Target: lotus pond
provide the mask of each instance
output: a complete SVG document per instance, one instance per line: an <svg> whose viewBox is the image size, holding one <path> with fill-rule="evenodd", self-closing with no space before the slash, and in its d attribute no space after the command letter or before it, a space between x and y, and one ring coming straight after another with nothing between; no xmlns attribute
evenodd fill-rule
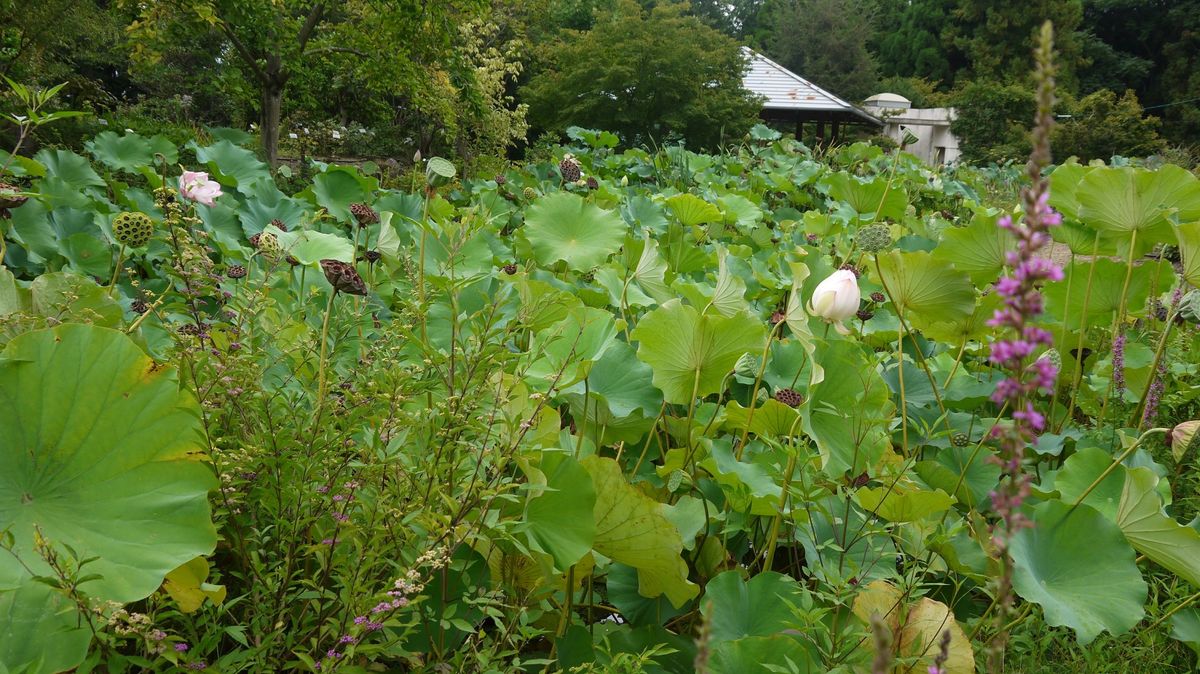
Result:
<svg viewBox="0 0 1200 674"><path fill-rule="evenodd" d="M1200 542L1195 481L1200 263L1200 181L1181 167L1061 164L1050 169L1050 206L1063 216L1041 256L1063 268L1042 286L1037 338L1019 361L1055 376L1026 397L1041 427L1016 468L995 458L1022 412L996 395L1009 375L993 353L1019 242L1008 218L1021 218L1018 172L928 168L911 155L859 143L819 153L762 127L721 155L617 149L613 135L579 128L553 158L488 176L463 176L451 160L431 158L401 180L357 167L315 163L281 174L257 160L244 135L218 130L181 148L162 138L104 132L88 144L89 156L53 149L1 160L11 174L0 189L0 466L0 671L679 672L975 672L1000 629L1011 632L1012 671L1084 671L1094 649L1121 649L1128 671L1191 671L1200 642ZM1013 486L1015 473L1027 476L1018 513L1028 521L998 550L996 495ZM1014 601L997 601L1006 558Z"/></svg>

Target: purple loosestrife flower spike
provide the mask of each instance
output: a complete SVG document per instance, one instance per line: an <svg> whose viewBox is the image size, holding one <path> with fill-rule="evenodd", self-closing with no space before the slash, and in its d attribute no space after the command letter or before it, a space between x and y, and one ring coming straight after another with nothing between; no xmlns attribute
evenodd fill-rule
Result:
<svg viewBox="0 0 1200 674"><path fill-rule="evenodd" d="M1010 617L1013 600L1012 584L1013 566L1008 551L1009 540L1019 529L1032 525L1021 515L1021 507L1030 490L1030 477L1023 472L1024 452L1045 429L1045 418L1033 405L1033 398L1053 385L1058 370L1053 363L1032 358L1039 347L1052 346L1052 335L1035 324L1045 305L1039 288L1044 282L1062 279L1062 270L1052 261L1036 255L1050 240L1048 229L1061 223L1061 216L1049 207L1049 183L1041 173L1050 162L1050 133L1053 123L1054 84L1053 73L1053 28L1048 21L1042 27L1036 57L1037 108L1032 135L1032 152L1026 167L1029 183L1021 192L1023 215L1019 223L1007 216L998 220L998 226L1013 233L1017 248L1006 256L1012 273L996 282L995 289L1004 304L988 323L1004 335L992 342L989 361L1009 374L997 387L991 399L1011 410L1012 426L994 428L992 435L1000 449L995 460L1007 475L991 496L999 520L993 528L993 542L999 554L1001 567L996 589L996 618L999 629L989 646L988 671L1001 672L1007 637L1005 626Z"/></svg>
<svg viewBox="0 0 1200 674"><path fill-rule="evenodd" d="M1116 396L1119 398L1123 397L1126 387L1124 359L1126 340L1126 335L1122 332L1116 336L1113 342L1112 351L1112 358L1113 380Z"/></svg>

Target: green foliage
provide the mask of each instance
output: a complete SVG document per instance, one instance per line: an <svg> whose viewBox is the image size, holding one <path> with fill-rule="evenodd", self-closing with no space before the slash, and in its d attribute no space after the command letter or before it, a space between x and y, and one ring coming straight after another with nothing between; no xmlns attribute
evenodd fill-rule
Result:
<svg viewBox="0 0 1200 674"><path fill-rule="evenodd" d="M1162 150L1166 147L1156 131L1160 124L1158 119L1145 117L1134 92L1128 89L1119 99L1115 92L1104 89L1090 94L1067 108L1070 117L1057 125L1053 135L1053 142L1057 153L1063 157L1076 156L1085 161L1092 159L1108 160L1115 155L1131 157L1146 157Z"/></svg>
<svg viewBox="0 0 1200 674"><path fill-rule="evenodd" d="M990 399L1000 382L989 357L990 317L1002 304L993 287L1014 241L995 223L1018 205L1003 195L1016 170L932 169L907 156L856 143L817 160L801 145L760 128L719 156L679 148L615 151L612 133L575 127L570 148L547 148L546 159L480 178L462 170L461 157L432 158L399 189L350 166L317 164L287 192L228 129L178 148L167 139L110 133L92 139L86 156L54 147L20 160L5 227L0 293L0 380L0 452L8 451L0 492L0 637L5 666L53 672L74 666L163 672L204 666L231 672L324 670L499 671L864 671L877 656L871 616L895 646L893 668L929 669L949 633L947 672L968 673L995 633L992 580L1001 569L990 496L1005 479L990 430L1009 414ZM1026 501L1034 526L1015 535L1014 663L1038 648L1066 668L1116 649L1147 650L1157 671L1190 671L1196 619L1184 603L1200 580L1191 467L1200 457L1129 429L1188 418L1200 389L1192 299L1172 301L1181 280L1165 258L1138 259L1160 242L1180 245L1184 282L1195 279L1196 178L1180 168L1070 165L1055 170L1052 199L1076 257L1045 291L1046 311L1035 325L1053 334L1056 348L1030 356L1063 364L1058 389L1029 396L1049 427L1025 457L1037 479ZM820 283L843 265L857 270L858 313L838 330L807 310ZM151 164L156 153L208 171L223 191L210 207L175 193L176 169ZM118 212L152 224L147 245L121 249L111 231ZM1124 333L1124 391L1113 391L1113 329ZM559 161L568 152L594 184L563 183ZM1162 376L1157 417L1141 418L1154 377ZM884 250L863 250L865 227L893 242Z"/></svg>
<svg viewBox="0 0 1200 674"><path fill-rule="evenodd" d="M740 87L746 65L736 42L683 13L680 6L664 2L647 11L632 0L623 0L586 32L570 32L544 49L544 68L535 74L523 91L533 125L561 132L572 124L615 131L629 146L684 138L692 147L713 148L724 140L740 137L757 119L758 102Z"/></svg>
<svg viewBox="0 0 1200 674"><path fill-rule="evenodd" d="M867 48L873 20L873 3L868 0L797 0L783 4L775 18L775 27L770 44L770 52L781 64L840 97L852 101L859 101L876 92L878 81L876 60Z"/></svg>
<svg viewBox="0 0 1200 674"><path fill-rule="evenodd" d="M951 100L958 113L951 125L951 130L959 139L964 159L973 162L998 162L1025 156L1029 150L1028 130L1034 115L1033 92L1019 84L1004 85L994 81L980 80L971 82L959 90Z"/></svg>

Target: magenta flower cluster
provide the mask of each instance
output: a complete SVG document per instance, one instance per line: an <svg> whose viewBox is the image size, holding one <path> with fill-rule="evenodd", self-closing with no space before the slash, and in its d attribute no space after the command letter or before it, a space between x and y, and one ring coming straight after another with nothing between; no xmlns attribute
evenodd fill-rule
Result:
<svg viewBox="0 0 1200 674"><path fill-rule="evenodd" d="M996 426L991 433L1001 446L1001 466L1017 484L1015 489L999 490L992 494L993 505L1011 529L1023 525L1018 510L1028 492L1028 482L1020 478L1025 447L1033 443L1045 429L1045 418L1034 406L1033 399L1039 394L1052 393L1058 369L1051 360L1032 358L1038 350L1052 345L1053 339L1050 332L1033 324L1045 308L1039 286L1044 282L1062 280L1062 270L1051 260L1037 256L1036 252L1050 241L1049 228L1061 224L1061 216L1048 205L1049 194L1043 183L1034 186L1038 194L1026 199L1026 212L1021 224L1006 216L998 220L998 226L1011 232L1017 240L1016 250L1008 252L1007 261L1013 272L995 283L995 290L1005 303L987 323L992 327L1009 330L1008 336L992 343L989 358L994 365L1009 372L1009 376L998 384L992 396L994 403L1009 405L1014 423L1009 427Z"/></svg>

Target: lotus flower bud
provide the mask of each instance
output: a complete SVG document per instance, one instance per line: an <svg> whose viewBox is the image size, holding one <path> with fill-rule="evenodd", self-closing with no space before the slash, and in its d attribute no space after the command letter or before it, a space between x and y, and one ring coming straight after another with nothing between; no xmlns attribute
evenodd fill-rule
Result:
<svg viewBox="0 0 1200 674"><path fill-rule="evenodd" d="M1167 442L1176 461L1182 459L1185 454L1197 444L1200 421L1190 420L1177 425L1168 433Z"/></svg>
<svg viewBox="0 0 1200 674"><path fill-rule="evenodd" d="M855 274L849 270L838 270L821 282L814 291L809 303L809 312L839 326L839 332L841 322L854 317L860 306L860 293Z"/></svg>

